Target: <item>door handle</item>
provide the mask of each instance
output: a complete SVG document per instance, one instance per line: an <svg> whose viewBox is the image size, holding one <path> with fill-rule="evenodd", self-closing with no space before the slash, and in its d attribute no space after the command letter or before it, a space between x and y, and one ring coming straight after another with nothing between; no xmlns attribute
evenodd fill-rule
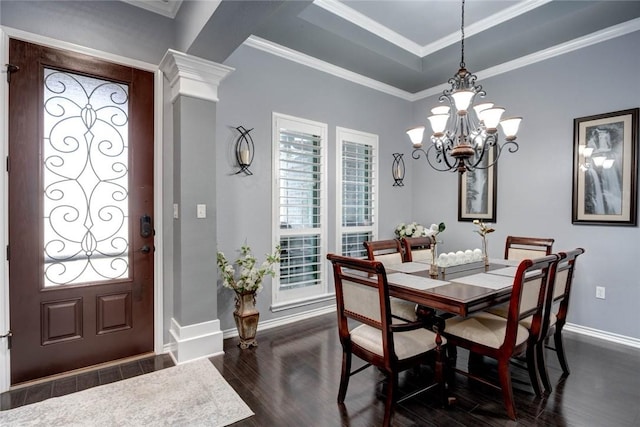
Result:
<svg viewBox="0 0 640 427"><path fill-rule="evenodd" d="M147 254L151 252L151 247L148 245L144 245L137 251Z"/></svg>

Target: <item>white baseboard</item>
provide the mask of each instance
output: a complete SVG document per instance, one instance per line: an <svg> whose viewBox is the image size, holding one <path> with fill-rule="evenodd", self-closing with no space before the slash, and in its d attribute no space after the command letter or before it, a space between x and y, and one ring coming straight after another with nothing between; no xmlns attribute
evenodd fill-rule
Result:
<svg viewBox="0 0 640 427"><path fill-rule="evenodd" d="M607 341L612 342L631 347L640 349L640 339L630 337L583 326L569 323L566 323L563 329L563 331L571 332Z"/></svg>
<svg viewBox="0 0 640 427"><path fill-rule="evenodd" d="M335 313L336 309L336 304L331 305L287 316L284 316L264 321L260 321L258 324L258 331L265 330L307 319L330 313ZM238 336L237 328L231 328L233 329L224 330L223 335L224 339Z"/></svg>
<svg viewBox="0 0 640 427"><path fill-rule="evenodd" d="M567 323L564 327L565 331L578 334L627 346L640 349L640 339L629 337L575 324ZM335 304L317 309L265 321L259 323L258 331L265 330L330 313L335 312ZM238 333L236 327L222 331L223 339L237 337ZM173 354L172 344L166 344L163 349L164 353L169 353L176 359ZM219 351L209 355L207 357L217 354L223 354L222 345Z"/></svg>
<svg viewBox="0 0 640 427"><path fill-rule="evenodd" d="M170 331L170 342L168 347L168 351L176 364L180 364L223 353L223 334L220 328L220 323L218 319L197 324L182 326L172 317Z"/></svg>

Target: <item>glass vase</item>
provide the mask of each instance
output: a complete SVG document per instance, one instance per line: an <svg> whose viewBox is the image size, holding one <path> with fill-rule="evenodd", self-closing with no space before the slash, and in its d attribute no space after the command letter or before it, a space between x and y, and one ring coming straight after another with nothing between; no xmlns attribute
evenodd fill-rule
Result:
<svg viewBox="0 0 640 427"><path fill-rule="evenodd" d="M489 265L488 248L488 243L485 235L484 237L483 235L482 240L483 260L485 267L488 267Z"/></svg>
<svg viewBox="0 0 640 427"><path fill-rule="evenodd" d="M439 273L438 269L437 260L437 246L435 242L434 241L431 245L431 255L432 257L429 272L430 277L435 278L437 278Z"/></svg>

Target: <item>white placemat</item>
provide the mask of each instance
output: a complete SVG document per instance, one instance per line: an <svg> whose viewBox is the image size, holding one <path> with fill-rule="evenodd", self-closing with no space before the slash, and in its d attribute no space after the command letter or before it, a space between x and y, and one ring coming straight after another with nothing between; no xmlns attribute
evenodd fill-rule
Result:
<svg viewBox="0 0 640 427"><path fill-rule="evenodd" d="M517 267L513 266L514 267L507 267L499 269L487 271L488 274L503 275L501 276L515 277L517 271Z"/></svg>
<svg viewBox="0 0 640 427"><path fill-rule="evenodd" d="M501 275L484 273L479 273L454 279L455 282L465 284L479 286L497 290L506 288L512 286L513 282L513 278Z"/></svg>
<svg viewBox="0 0 640 427"><path fill-rule="evenodd" d="M429 265L427 264L415 262L405 262L405 263L389 265L388 270L391 270L404 273L412 273L429 270Z"/></svg>
<svg viewBox="0 0 640 427"><path fill-rule="evenodd" d="M402 273L393 273L387 275L387 279L389 283L406 287L420 290L424 290L433 288L444 285L449 284L450 282L439 280L418 276Z"/></svg>

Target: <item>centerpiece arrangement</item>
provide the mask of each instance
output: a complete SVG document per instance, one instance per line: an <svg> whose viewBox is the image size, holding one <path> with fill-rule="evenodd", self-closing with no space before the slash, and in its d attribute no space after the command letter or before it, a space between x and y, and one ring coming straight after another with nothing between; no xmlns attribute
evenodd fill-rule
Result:
<svg viewBox="0 0 640 427"><path fill-rule="evenodd" d="M256 298L256 293L262 289L262 282L266 275L274 277L276 273L274 265L280 262L280 246L276 246L274 254L267 254L264 262L258 267L256 259L253 255L250 247L245 243L240 249L240 257L231 265L222 251L217 251L217 265L221 273L223 286L235 291L235 305L234 318L240 339L239 346L244 349L257 345L256 336L259 314L255 306Z"/></svg>

